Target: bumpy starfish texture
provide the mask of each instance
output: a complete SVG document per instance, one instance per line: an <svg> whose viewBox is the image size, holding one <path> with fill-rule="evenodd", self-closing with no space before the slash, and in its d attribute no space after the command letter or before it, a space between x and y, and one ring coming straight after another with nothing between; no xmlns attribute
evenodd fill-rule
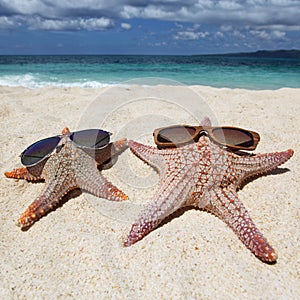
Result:
<svg viewBox="0 0 300 300"><path fill-rule="evenodd" d="M123 246L129 246L141 239L160 224L164 219L175 211L182 207L193 205L211 212L228 224L244 244L248 248L261 260L267 262L275 262L277 258L275 251L268 243L253 222L244 206L238 198L237 190L247 178L268 172L287 161L293 154L293 150L288 150L283 152L252 155L239 155L221 148L213 143L206 137L202 135L199 142L177 148L161 150L129 140L130 149L135 155L158 170L160 174L160 181L154 197L141 213L132 228Z"/></svg>
<svg viewBox="0 0 300 300"><path fill-rule="evenodd" d="M106 179L97 168L105 166L106 162L120 154L128 147L126 139L111 143L106 147L98 150L80 149L69 139L70 131L66 127L62 132L62 138L55 152L48 158L31 167L25 167L14 170L10 172L5 172L5 175L10 178L23 179L30 181L39 181L44 180L46 185L40 196L36 198L33 202L20 217L17 224L22 228L28 227L44 215L59 203L63 196L75 189L79 188L96 196L115 201L121 201L129 198L125 194Z"/></svg>

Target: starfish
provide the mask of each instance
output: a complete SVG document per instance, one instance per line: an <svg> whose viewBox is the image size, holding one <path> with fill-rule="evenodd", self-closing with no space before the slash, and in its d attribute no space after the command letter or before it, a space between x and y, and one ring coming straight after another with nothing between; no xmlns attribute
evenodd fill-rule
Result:
<svg viewBox="0 0 300 300"><path fill-rule="evenodd" d="M119 201L129 199L125 194L106 179L100 172L98 167L106 167L109 163L110 159L114 158L127 148L127 140L123 139L113 143L109 143L105 148L95 150L93 149L79 149L69 138L70 132L68 128L63 129L60 143L55 152L48 158L30 167L25 167L16 169L10 172L5 172L6 177L10 178L21 179L34 182L44 180L46 185L40 196L39 195L18 219L18 225L22 228L26 228L30 226L58 204L65 195L73 190L80 188L96 196L105 198L110 200Z"/></svg>
<svg viewBox="0 0 300 300"><path fill-rule="evenodd" d="M288 160L294 154L292 149L281 152L252 155L248 154L239 155L222 148L210 141L209 137L201 136L198 142L177 148L159 150L153 147L144 145L133 141L129 141L129 147L136 156L155 168L160 174L160 180L155 194L150 202L139 215L123 245L129 246L140 240L159 225L165 218L180 208L192 205L213 213L226 223L237 235L242 242L260 259L265 262L275 262L277 258L276 253L254 224L242 202L238 198L237 189L250 177L260 175L274 169Z"/></svg>

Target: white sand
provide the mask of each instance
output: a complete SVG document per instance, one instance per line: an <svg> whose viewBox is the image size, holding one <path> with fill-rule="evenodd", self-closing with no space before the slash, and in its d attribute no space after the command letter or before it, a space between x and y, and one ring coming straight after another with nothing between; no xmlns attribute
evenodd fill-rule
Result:
<svg viewBox="0 0 300 300"><path fill-rule="evenodd" d="M282 89L275 91L252 91L237 89L218 89L206 87L179 87L158 86L154 87L129 86L109 89L70 89L46 88L35 90L0 87L0 120L1 128L0 151L0 204L1 213L0 276L0 299L70 299L74 298L123 299L295 299L300 296L300 252L299 245L300 237L299 190L300 158L299 130L300 124L300 89ZM259 178L248 184L239 192L239 196L249 211L256 224L279 254L278 262L274 265L265 264L250 253L230 229L221 221L215 217L199 210L189 210L152 232L141 241L126 249L121 245L140 206L150 200L159 176L127 150L112 169L102 172L116 185L129 195L130 199L127 204L117 204L85 194L70 200L37 222L27 231L23 231L15 225L18 217L39 194L44 183L34 184L5 178L3 172L21 166L18 156L22 150L38 139L57 134L67 125L72 131L81 128L102 128L113 132L112 140L125 137L149 144L153 144L151 133L154 128L167 124L182 123L196 124L205 115L210 116L215 124L233 125L258 131L262 136L257 152L280 151L293 148L296 154L281 168L289 168L286 172Z"/></svg>

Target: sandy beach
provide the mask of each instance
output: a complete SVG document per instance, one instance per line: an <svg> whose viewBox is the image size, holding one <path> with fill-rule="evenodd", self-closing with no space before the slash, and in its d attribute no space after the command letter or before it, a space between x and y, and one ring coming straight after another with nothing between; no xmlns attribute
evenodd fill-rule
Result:
<svg viewBox="0 0 300 300"><path fill-rule="evenodd" d="M98 89L64 88L47 87L33 90L20 87L0 87L0 120L1 128L0 151L0 207L1 211L0 276L0 299L220 299L298 299L300 292L300 224L299 203L300 145L299 141L300 89L282 89L271 91L254 91L238 89L220 89L202 86L176 87L162 85L150 86L131 85ZM84 193L71 199L38 221L26 232L15 225L18 217L40 193L44 183L32 183L5 178L4 172L21 166L19 155L27 146L40 139L59 134L66 125L71 130L91 128L101 128L112 132L112 142L124 137L154 146L152 135L153 129L169 124L183 123L198 124L204 116L210 117L214 125L228 125L241 127L260 132L261 140L255 153L282 151L291 148L295 150L294 156L280 168L280 172L258 178L244 186L238 193L255 223L278 253L278 262L273 265L264 264L248 250L226 224L210 214L200 210L190 209L168 221L139 242L128 248L123 247L123 243L138 212L151 198L159 178L155 171L126 150L111 169L103 171L103 175L129 196L127 203L116 203Z"/></svg>

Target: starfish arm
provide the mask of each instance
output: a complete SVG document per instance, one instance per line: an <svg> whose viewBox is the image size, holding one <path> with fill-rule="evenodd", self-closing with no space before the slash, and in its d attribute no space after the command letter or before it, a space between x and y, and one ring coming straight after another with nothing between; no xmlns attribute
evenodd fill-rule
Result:
<svg viewBox="0 0 300 300"><path fill-rule="evenodd" d="M69 180L58 184L54 182L48 184L47 186L39 197L35 199L20 217L17 224L19 226L22 228L28 227L43 216L49 211L53 209L59 202L62 198L64 196L70 191L77 188L75 181Z"/></svg>
<svg viewBox="0 0 300 300"><path fill-rule="evenodd" d="M166 165L165 158L164 160L164 155L168 156L170 154L164 150L159 150L153 147L144 145L131 140L128 143L131 151L139 158L143 160L146 163L150 165L156 169L161 173L165 169Z"/></svg>
<svg viewBox="0 0 300 300"><path fill-rule="evenodd" d="M19 179L24 179L30 181L39 181L44 179L41 174L42 172L42 168L41 168L37 165L38 166L30 167L24 167L15 169L12 171L8 171L4 173L6 177L10 178Z"/></svg>
<svg viewBox="0 0 300 300"><path fill-rule="evenodd" d="M210 203L204 208L213 213L226 223L237 235L247 248L263 261L268 262L275 262L277 258L275 251L269 244L254 224L242 202L238 198L237 192L232 189L228 188L212 190L209 193Z"/></svg>
<svg viewBox="0 0 300 300"><path fill-rule="evenodd" d="M185 204L187 198L192 188L191 184L184 181L178 182L173 182L173 185L170 185L170 181L173 181L167 178L159 188L153 198L156 201L151 201L146 207L140 214L137 221L133 224L129 234L124 243L124 246L129 246L135 243L140 240L150 232L156 228L166 217L170 215Z"/></svg>
<svg viewBox="0 0 300 300"><path fill-rule="evenodd" d="M244 170L243 180L252 176L262 174L275 169L284 163L293 156L294 151L290 148L289 150L281 152L268 153L262 154L258 154L254 156L250 156L246 157L242 156L237 158L237 161L233 165L236 170Z"/></svg>
<svg viewBox="0 0 300 300"><path fill-rule="evenodd" d="M81 154L83 159L75 161L73 166L74 170L74 176L76 180L78 187L96 196L104 198L115 201L127 200L128 196L116 187L105 178L97 169L95 161L91 158L85 155Z"/></svg>
<svg viewBox="0 0 300 300"><path fill-rule="evenodd" d="M123 192L106 179L106 178L99 174L93 174L92 176L92 171L88 176L82 177L78 177L77 175L77 183L80 188L98 197L99 197L114 201L120 201L127 200L128 196Z"/></svg>
<svg viewBox="0 0 300 300"><path fill-rule="evenodd" d="M123 152L128 148L128 142L126 138L119 140L113 143L112 144L110 157L114 157L119 155Z"/></svg>
<svg viewBox="0 0 300 300"><path fill-rule="evenodd" d="M205 116L202 120L200 124L202 126L212 126L212 125L211 121L209 117Z"/></svg>

